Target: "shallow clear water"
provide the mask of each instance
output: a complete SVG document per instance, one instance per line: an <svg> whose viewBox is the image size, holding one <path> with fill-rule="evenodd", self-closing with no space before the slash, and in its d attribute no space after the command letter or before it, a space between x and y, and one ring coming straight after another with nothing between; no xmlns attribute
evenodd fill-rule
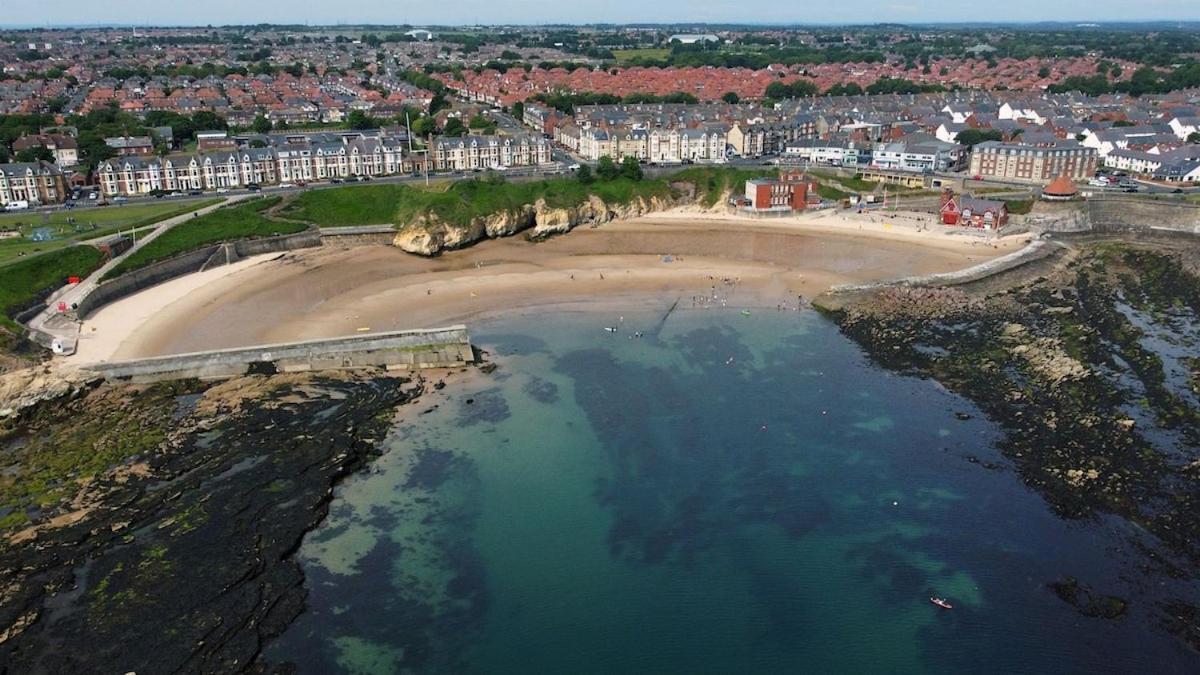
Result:
<svg viewBox="0 0 1200 675"><path fill-rule="evenodd" d="M498 321L473 327L474 338L501 368L474 384L452 383L435 410L429 397L405 413L383 458L339 488L329 519L307 539L299 554L310 592L309 609L266 653L268 659L294 661L302 673L469 672L609 673L806 672L1185 672L1196 661L1154 627L1143 604L1118 621L1084 618L1045 586L1067 573L1107 593L1128 597L1144 585L1123 553L1128 535L1119 524L1060 521L1010 472L967 461L969 457L1005 466L992 447L999 434L969 403L930 382L881 372L831 324L812 312L756 312L748 317L731 310L625 315L558 314ZM938 610L927 601L935 593L954 602L954 611Z"/></svg>

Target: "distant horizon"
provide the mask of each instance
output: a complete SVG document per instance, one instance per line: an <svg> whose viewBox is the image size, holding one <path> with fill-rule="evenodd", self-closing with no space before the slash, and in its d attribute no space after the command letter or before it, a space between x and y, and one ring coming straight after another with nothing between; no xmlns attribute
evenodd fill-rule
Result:
<svg viewBox="0 0 1200 675"><path fill-rule="evenodd" d="M188 28L213 26L304 25L312 27L421 25L455 28L469 26L698 26L713 25L783 27L863 26L885 24L920 26L991 26L1047 23L1060 25L1132 23L1183 24L1200 21L1200 6L1184 11L1172 0L1142 0L1134 4L1121 0L1063 0L1051 6L1040 0L1017 0L980 6L949 0L844 0L834 4L802 5L781 4L774 0L661 0L655 4L637 0L606 0L602 2L563 3L558 0L512 0L503 4L488 0L465 0L439 5L390 0L342 0L337 3L296 3L274 0L249 3L242 0L211 0L202 4L178 6L151 0L119 0L98 10L93 2L81 0L57 0L51 3L15 3L4 13L4 29L75 28Z"/></svg>
<svg viewBox="0 0 1200 675"><path fill-rule="evenodd" d="M260 26L277 27L330 28L396 28L400 27L465 29L479 27L547 28L700 28L751 29L856 28L934 28L1037 27L1041 26L1084 29L1165 25L1190 26L1200 25L1200 17L1185 19L1172 18L1118 19L1083 21L1043 20L909 21L881 21L870 23L836 21L816 22L655 21L622 23L608 22L572 22L436 23L405 21L386 23L370 21L318 22L283 22L251 21L232 23L88 23L0 24L0 30L34 30L129 29L248 28Z"/></svg>

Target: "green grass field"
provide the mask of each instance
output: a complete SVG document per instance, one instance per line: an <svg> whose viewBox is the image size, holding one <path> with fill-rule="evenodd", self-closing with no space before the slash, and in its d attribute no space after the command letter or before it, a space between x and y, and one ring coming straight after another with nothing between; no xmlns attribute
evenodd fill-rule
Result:
<svg viewBox="0 0 1200 675"><path fill-rule="evenodd" d="M538 181L496 182L485 180L461 181L431 189L404 185L351 186L304 192L285 207L283 213L287 218L323 226L354 226L384 224L400 225L412 222L421 216L431 214L446 223L463 225L478 217L506 211L512 212L543 199L551 208L567 208L580 205L593 195L611 204L626 204L639 198L673 195L672 183L689 183L695 186L698 200L708 206L714 205L726 191L740 192L745 180L772 174L771 171L708 167L693 167L659 178L649 178L639 181L621 179L584 184L572 178L558 178Z"/></svg>
<svg viewBox="0 0 1200 675"><path fill-rule="evenodd" d="M843 191L823 184L818 184L817 191L820 196L824 199L838 201L850 197L849 193Z"/></svg>
<svg viewBox="0 0 1200 675"><path fill-rule="evenodd" d="M1015 215L1025 215L1031 212L1034 202L1032 198L1027 199L1015 200L1004 200L1009 213Z"/></svg>
<svg viewBox="0 0 1200 675"><path fill-rule="evenodd" d="M29 304L39 294L65 284L69 276L87 276L102 264L102 255L95 247L82 245L69 247L20 260L0 268L0 311L3 315L1 321L14 328L9 315Z"/></svg>
<svg viewBox="0 0 1200 675"><path fill-rule="evenodd" d="M613 54L618 64L624 64L634 59L638 58L659 60L666 59L670 54L670 49L666 48L644 48L640 49L614 50Z"/></svg>
<svg viewBox="0 0 1200 675"><path fill-rule="evenodd" d="M540 181L494 183L484 180L459 181L441 189L430 189L401 185L357 186L311 191L302 194L284 210L286 217L323 226L343 226L408 223L425 214L434 214L444 223L465 224L476 217L518 209L542 199L553 208L571 207L584 203L591 194L611 203L628 203L637 198L669 195L672 190L666 181L660 180L631 181L623 179L596 182L585 185L573 179L563 178Z"/></svg>
<svg viewBox="0 0 1200 675"><path fill-rule="evenodd" d="M360 186L351 186L305 191L282 209L287 217L324 226L353 226L391 224L395 222L395 214L404 193L413 189L392 183Z"/></svg>
<svg viewBox="0 0 1200 675"><path fill-rule="evenodd" d="M264 237L299 232L307 228L305 224L271 220L263 216L262 212L278 204L281 197L267 197L243 202L233 206L222 208L176 226L166 232L129 256L105 275L105 279L212 244L239 239Z"/></svg>
<svg viewBox="0 0 1200 675"><path fill-rule="evenodd" d="M0 215L0 231L21 231L22 238L0 239L0 266L31 254L60 249L77 241L110 235L119 231L145 227L166 219L194 211L218 203L220 198L184 201L167 201L118 206L83 208L50 212L25 212ZM48 227L56 238L49 241L31 241L27 238L35 228ZM73 218L75 223L68 223L67 218Z"/></svg>

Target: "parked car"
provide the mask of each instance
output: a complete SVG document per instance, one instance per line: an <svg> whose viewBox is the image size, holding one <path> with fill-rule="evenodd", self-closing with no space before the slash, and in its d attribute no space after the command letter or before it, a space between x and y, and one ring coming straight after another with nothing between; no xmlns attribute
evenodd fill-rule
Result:
<svg viewBox="0 0 1200 675"><path fill-rule="evenodd" d="M339 184L343 183L342 179L338 178L334 178L330 180L331 185L332 184Z"/></svg>
<svg viewBox="0 0 1200 675"><path fill-rule="evenodd" d="M253 183L246 185L246 189L250 192L258 192L262 189L258 184Z"/></svg>
<svg viewBox="0 0 1200 675"><path fill-rule="evenodd" d="M128 201L128 198L124 196L115 196L112 201L115 203L124 203Z"/></svg>

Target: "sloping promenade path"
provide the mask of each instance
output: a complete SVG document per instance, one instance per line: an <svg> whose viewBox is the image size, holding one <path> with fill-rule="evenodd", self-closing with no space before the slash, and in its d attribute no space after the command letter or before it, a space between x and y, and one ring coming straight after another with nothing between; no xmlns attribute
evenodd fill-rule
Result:
<svg viewBox="0 0 1200 675"><path fill-rule="evenodd" d="M109 271L128 257L170 229L189 220L245 198L245 195L237 195L212 205L198 209L193 212L170 218L163 221L125 252L112 258L77 284L67 285L51 294L46 301L46 308L27 323L30 338L60 354L67 355L74 353L79 337L79 323L69 310L91 293ZM66 313L60 311L59 307L64 305L69 309ZM91 241L77 244L90 245Z"/></svg>

